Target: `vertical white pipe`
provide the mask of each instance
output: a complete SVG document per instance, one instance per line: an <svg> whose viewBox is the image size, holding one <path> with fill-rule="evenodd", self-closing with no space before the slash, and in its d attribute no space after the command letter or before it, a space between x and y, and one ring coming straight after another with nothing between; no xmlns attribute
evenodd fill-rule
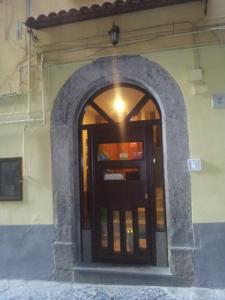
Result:
<svg viewBox="0 0 225 300"><path fill-rule="evenodd" d="M194 65L196 69L199 69L200 67L200 55L199 50L197 47L193 50L194 54ZM197 33L197 29L195 25L194 28L196 34L193 35L194 46L195 45L197 45L199 41L198 35Z"/></svg>
<svg viewBox="0 0 225 300"><path fill-rule="evenodd" d="M26 125L24 125L23 130L23 136L22 145L22 149L23 165L23 175L25 178L26 174L26 163L25 148L25 139L26 129Z"/></svg>
<svg viewBox="0 0 225 300"><path fill-rule="evenodd" d="M30 121L31 105L31 33L28 28L28 82L27 80L28 87L27 92L28 90L27 103L27 108L28 118Z"/></svg>
<svg viewBox="0 0 225 300"><path fill-rule="evenodd" d="M5 40L8 40L8 27L7 29L8 23L7 25L8 19L7 21L8 17L8 0L5 0L4 3L4 26Z"/></svg>
<svg viewBox="0 0 225 300"><path fill-rule="evenodd" d="M28 36L27 47L28 65L28 79L27 83L28 85L27 92L28 90L27 103L27 107L28 119L30 119L31 105L31 33L28 27L27 31L28 33L27 38ZM27 14L27 18L31 16L31 0L27 0L26 3Z"/></svg>
<svg viewBox="0 0 225 300"><path fill-rule="evenodd" d="M42 102L42 111L43 125L45 125L45 96L44 81L45 83L44 76L44 57L45 56L41 55L41 86Z"/></svg>
<svg viewBox="0 0 225 300"><path fill-rule="evenodd" d="M31 0L27 0L27 17L30 17L31 15L32 5L32 1Z"/></svg>

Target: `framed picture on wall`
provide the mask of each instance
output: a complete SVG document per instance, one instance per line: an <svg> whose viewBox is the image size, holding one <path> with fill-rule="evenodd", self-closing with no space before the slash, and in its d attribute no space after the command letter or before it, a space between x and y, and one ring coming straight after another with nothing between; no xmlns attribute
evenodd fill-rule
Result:
<svg viewBox="0 0 225 300"><path fill-rule="evenodd" d="M0 201L18 201L22 200L22 159L21 157L18 157L14 158L6 158L0 159Z"/></svg>

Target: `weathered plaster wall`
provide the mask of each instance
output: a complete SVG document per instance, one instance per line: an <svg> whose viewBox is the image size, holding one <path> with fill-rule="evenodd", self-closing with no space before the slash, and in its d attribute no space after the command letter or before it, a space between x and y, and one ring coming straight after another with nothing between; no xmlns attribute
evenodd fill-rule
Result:
<svg viewBox="0 0 225 300"><path fill-rule="evenodd" d="M225 170L225 142L224 138L225 118L225 109L217 110L212 109L211 104L211 95L218 93L225 93L225 47L217 47L212 50L208 48L200 51L200 60L205 74L204 79L209 88L209 93L206 95L201 95L194 97L189 106L190 123L190 139L191 153L192 157L200 157L203 161L203 172L192 174L193 215L193 221L196 223L221 222L225 221Z"/></svg>
<svg viewBox="0 0 225 300"><path fill-rule="evenodd" d="M23 201L0 202L0 225L13 225L44 224L53 224L53 218L52 187L51 178L50 135L49 125L44 126L38 125L30 127L25 127L17 124L15 125L1 125L0 130L0 141L1 139L0 154L0 158L9 157L14 157L23 156Z"/></svg>
<svg viewBox="0 0 225 300"><path fill-rule="evenodd" d="M23 25L22 28L21 37L17 40L16 33L16 21L23 21L26 17L25 0L21 0L17 1L13 0L14 1L0 1L0 45L1 49L0 64L1 68L0 75L0 94L2 94L15 90L19 89L18 83L20 74L19 69L19 65L26 61L25 40L25 29Z"/></svg>
<svg viewBox="0 0 225 300"><path fill-rule="evenodd" d="M193 223L225 222L225 187L223 183L225 180L224 156L225 148L224 134L225 122L225 109L216 110L211 107L211 98L213 94L220 93L225 93L225 88L224 84L225 76L225 46L219 46L217 47L207 47L199 50L199 62L204 74L203 84L208 85L209 93L200 94L195 96L193 93L193 88L200 83L191 84L187 80L187 71L194 68L193 50L171 51L167 53L162 53L152 54L149 56L165 67L174 77L178 82L184 94L188 116L190 146L190 158L202 158L203 168L202 172L191 174L192 182L192 201Z"/></svg>

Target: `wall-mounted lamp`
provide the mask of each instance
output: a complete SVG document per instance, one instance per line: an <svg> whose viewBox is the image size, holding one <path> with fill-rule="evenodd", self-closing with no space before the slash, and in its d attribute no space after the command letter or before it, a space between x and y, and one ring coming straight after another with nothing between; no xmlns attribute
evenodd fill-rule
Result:
<svg viewBox="0 0 225 300"><path fill-rule="evenodd" d="M114 47L118 44L120 32L120 30L119 26L115 25L115 23L113 20L113 25L110 31L109 30L109 34L111 37L111 41Z"/></svg>

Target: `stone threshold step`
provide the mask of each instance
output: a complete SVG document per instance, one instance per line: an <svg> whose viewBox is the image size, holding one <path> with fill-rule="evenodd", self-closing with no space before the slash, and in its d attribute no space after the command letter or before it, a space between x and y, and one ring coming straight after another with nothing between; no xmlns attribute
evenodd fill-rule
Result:
<svg viewBox="0 0 225 300"><path fill-rule="evenodd" d="M120 265L98 264L81 264L73 267L73 281L79 283L107 284L138 285L147 285L170 286L193 286L193 277L189 276L180 276L172 275L169 269L164 267L162 268L158 267L146 266L134 266Z"/></svg>

